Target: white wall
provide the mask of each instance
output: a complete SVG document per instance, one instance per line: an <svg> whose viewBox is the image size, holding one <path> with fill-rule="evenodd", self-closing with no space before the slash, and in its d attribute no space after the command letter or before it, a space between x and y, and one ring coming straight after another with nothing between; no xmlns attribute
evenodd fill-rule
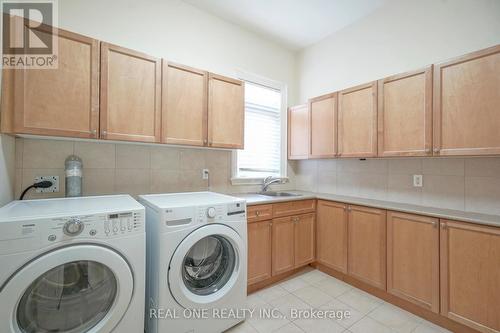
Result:
<svg viewBox="0 0 500 333"><path fill-rule="evenodd" d="M14 155L15 147L15 141L13 137L6 135L0 134L0 207L4 205L13 200L14 188L14 182L15 178L14 175L15 153Z"/></svg>
<svg viewBox="0 0 500 333"><path fill-rule="evenodd" d="M179 0L59 0L59 27L98 39L141 51L158 57L226 75L236 77L239 71L247 72L286 84L288 88L289 104L296 103L296 54L273 42L197 9ZM206 190L209 184L201 179L201 169L208 167L211 171L210 189L224 192L257 191L259 186L230 186L230 151L222 151L122 144L78 142L17 138L14 176L5 177L9 185L4 187L3 176L0 195L6 189L5 201L12 196L12 186L15 178L15 196L19 195L24 188L32 183L35 176L46 175L60 175L60 193L37 194L30 190L26 198L64 197L64 159L74 152L84 160L84 195L122 193L136 194L141 193L195 190ZM289 168L290 183L282 188L293 188L293 170ZM0 164L0 176L5 172ZM3 157L0 150L0 163Z"/></svg>
<svg viewBox="0 0 500 333"><path fill-rule="evenodd" d="M414 69L500 43L500 0L389 0L386 4L359 21L333 34L322 41L301 51L298 57L299 93L299 102L305 102L308 98L378 79L394 74Z"/></svg>
<svg viewBox="0 0 500 333"><path fill-rule="evenodd" d="M59 5L59 23L60 27L102 40L138 50L173 61L235 77L239 69L287 84L289 89L289 99L291 104L295 103L296 89L296 58L294 53L274 43L244 29L215 17L179 0L148 0L144 1L130 0L60 0Z"/></svg>
<svg viewBox="0 0 500 333"><path fill-rule="evenodd" d="M299 100L303 102L312 97L421 67L453 57L495 45L500 43L500 0L390 0L376 11L357 22L333 34L322 41L301 51L298 56ZM294 164L296 188L300 189L408 203L420 205L494 214L500 214L500 158L406 158L402 159L370 159L363 161L355 159L298 161ZM422 188L413 187L413 177L416 173L424 176Z"/></svg>

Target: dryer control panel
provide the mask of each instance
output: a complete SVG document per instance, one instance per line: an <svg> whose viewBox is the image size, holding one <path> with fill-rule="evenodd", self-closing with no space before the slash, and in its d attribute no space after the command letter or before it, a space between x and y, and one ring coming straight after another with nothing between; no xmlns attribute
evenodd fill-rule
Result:
<svg viewBox="0 0 500 333"><path fill-rule="evenodd" d="M0 244L7 247L0 246L0 254L5 252L14 253L19 246L19 250L29 250L59 242L76 239L81 240L90 239L105 239L125 237L136 234L145 232L145 214L144 210L136 210L102 214L79 215L60 217L11 222L4 222L2 225L2 235L0 235Z"/></svg>

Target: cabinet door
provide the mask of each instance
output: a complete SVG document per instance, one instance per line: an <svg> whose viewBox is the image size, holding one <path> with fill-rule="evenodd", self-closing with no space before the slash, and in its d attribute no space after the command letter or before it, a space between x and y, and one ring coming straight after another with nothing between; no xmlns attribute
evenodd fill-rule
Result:
<svg viewBox="0 0 500 333"><path fill-rule="evenodd" d="M287 217L283 218L272 219L272 276L294 269L295 265L294 260L294 237L295 239L294 228L295 225L292 217Z"/></svg>
<svg viewBox="0 0 500 333"><path fill-rule="evenodd" d="M54 33L58 39L58 69L27 69L7 70L3 84L3 107L9 107L3 110L3 129L16 133L87 138L96 138L99 124L99 79L99 41L63 30L54 28ZM35 29L42 33L49 33L46 27L42 26Z"/></svg>
<svg viewBox="0 0 500 333"><path fill-rule="evenodd" d="M369 84L359 86L339 92L338 111L339 151L339 155L343 157L373 157L377 155L377 85L378 83L374 82Z"/></svg>
<svg viewBox="0 0 500 333"><path fill-rule="evenodd" d="M477 155L500 154L500 98L500 45L491 48L470 54L451 61L435 65L434 74L434 153L438 155Z"/></svg>
<svg viewBox="0 0 500 333"><path fill-rule="evenodd" d="M456 321L469 326L481 332L500 332L500 228L489 227L445 220L441 220L441 262L441 314Z"/></svg>
<svg viewBox="0 0 500 333"><path fill-rule="evenodd" d="M161 114L161 63L160 59L135 51L106 43L101 43L101 113L100 117L101 129L101 139L150 142L160 142Z"/></svg>
<svg viewBox="0 0 500 333"><path fill-rule="evenodd" d="M212 147L227 148L238 148L242 149L244 146L244 89L243 82L218 75L213 74L209 74L208 127L208 145Z"/></svg>
<svg viewBox="0 0 500 333"><path fill-rule="evenodd" d="M357 206L348 206L348 274L364 282L385 290L386 288L386 212L383 210Z"/></svg>
<svg viewBox="0 0 500 333"><path fill-rule="evenodd" d="M435 313L439 313L439 236L438 219L428 217L388 211L387 216L387 291L392 294L405 299Z"/></svg>
<svg viewBox="0 0 500 333"><path fill-rule="evenodd" d="M272 254L271 247L272 240L271 225L271 221L263 221L259 222L248 223L248 285L250 285L267 279L272 276L271 265Z"/></svg>
<svg viewBox="0 0 500 333"><path fill-rule="evenodd" d="M295 268L300 267L309 264L315 260L315 214L306 214L294 217L295 221L295 236L294 241L295 245L294 252L295 260L294 258Z"/></svg>
<svg viewBox="0 0 500 333"><path fill-rule="evenodd" d="M432 66L423 69L386 78L378 81L378 156L423 156L432 155Z"/></svg>
<svg viewBox="0 0 500 333"><path fill-rule="evenodd" d="M319 200L317 206L317 219L316 223L317 233L316 256L319 263L344 273L347 273L347 208L345 204Z"/></svg>
<svg viewBox="0 0 500 333"><path fill-rule="evenodd" d="M310 157L315 158L324 158L335 157L337 153L337 93L331 94L311 99L309 103L310 113Z"/></svg>
<svg viewBox="0 0 500 333"><path fill-rule="evenodd" d="M163 60L162 111L162 140L164 143L200 146L207 144L207 114L208 74L207 72L181 65L169 63Z"/></svg>
<svg viewBox="0 0 500 333"><path fill-rule="evenodd" d="M290 107L288 110L288 159L307 159L309 155L309 110L308 105L300 105L298 106Z"/></svg>

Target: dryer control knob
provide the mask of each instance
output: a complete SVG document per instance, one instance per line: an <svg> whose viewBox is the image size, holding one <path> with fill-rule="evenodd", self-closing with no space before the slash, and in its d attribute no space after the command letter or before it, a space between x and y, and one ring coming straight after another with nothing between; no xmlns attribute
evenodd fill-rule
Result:
<svg viewBox="0 0 500 333"><path fill-rule="evenodd" d="M216 211L214 207L211 207L207 209L207 216L210 218L214 218L216 215Z"/></svg>
<svg viewBox="0 0 500 333"><path fill-rule="evenodd" d="M63 227L63 231L65 235L72 236L76 236L80 234L83 231L84 225L80 220L76 219L71 219L65 223Z"/></svg>

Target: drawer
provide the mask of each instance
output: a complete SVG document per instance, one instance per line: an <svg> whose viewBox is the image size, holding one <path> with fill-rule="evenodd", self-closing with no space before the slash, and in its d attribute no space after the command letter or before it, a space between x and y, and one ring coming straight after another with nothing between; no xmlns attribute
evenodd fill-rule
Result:
<svg viewBox="0 0 500 333"><path fill-rule="evenodd" d="M248 222L254 222L258 221L269 220L273 218L273 208L271 204L267 205L263 205L249 206L247 208L247 218Z"/></svg>
<svg viewBox="0 0 500 333"><path fill-rule="evenodd" d="M282 203L278 203L273 205L273 217L278 217L308 213L315 211L315 204L316 200L313 199L309 200L303 200L286 202Z"/></svg>

